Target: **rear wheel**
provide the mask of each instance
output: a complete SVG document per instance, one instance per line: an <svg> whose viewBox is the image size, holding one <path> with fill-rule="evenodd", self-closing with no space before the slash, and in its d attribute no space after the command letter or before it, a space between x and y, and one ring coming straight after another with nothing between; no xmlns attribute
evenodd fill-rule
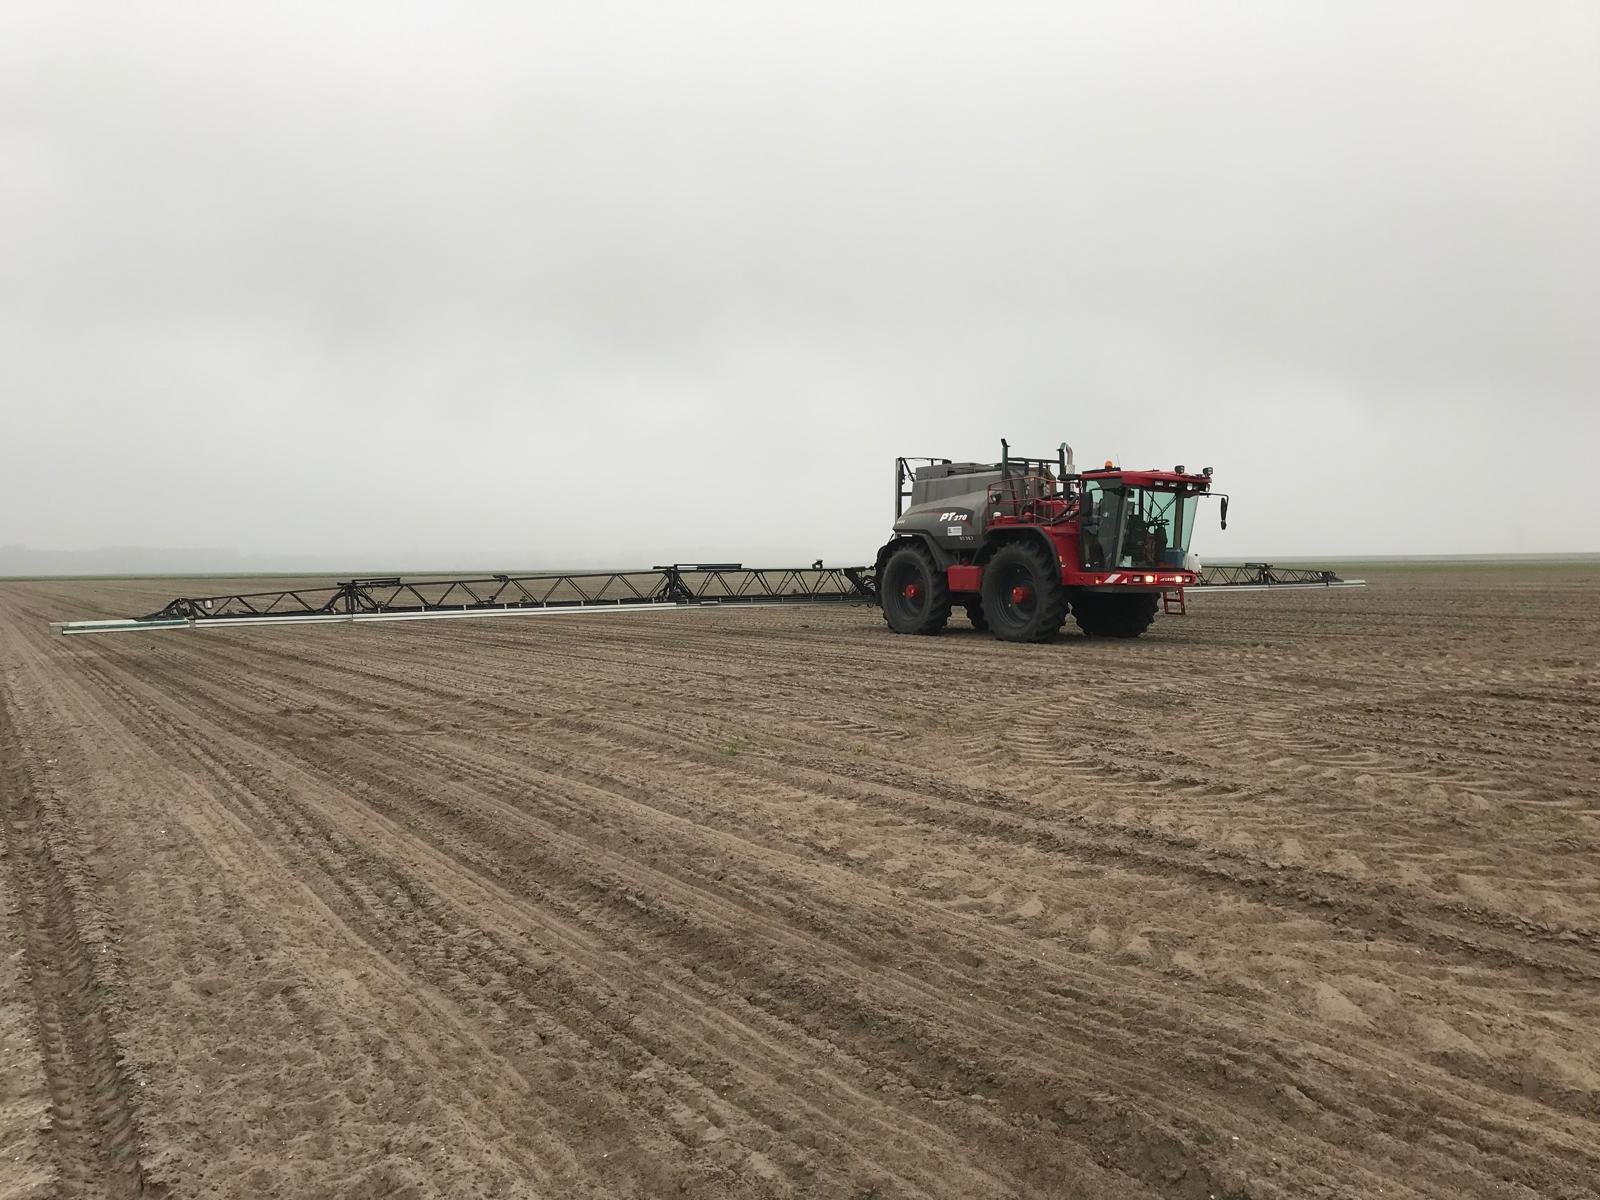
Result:
<svg viewBox="0 0 1600 1200"><path fill-rule="evenodd" d="M886 622L895 633L936 634L946 626L951 610L951 601L946 575L937 566L928 550L921 545L905 545L894 551L886 561L881 577L879 600Z"/></svg>
<svg viewBox="0 0 1600 1200"><path fill-rule="evenodd" d="M1085 635L1092 637L1136 638L1142 635L1154 621L1159 603L1157 594L1140 592L1118 593L1080 592L1072 601L1072 612L1076 622Z"/></svg>
<svg viewBox="0 0 1600 1200"><path fill-rule="evenodd" d="M1046 642L1055 637L1066 617L1068 605L1056 556L1040 545L1030 542L1013 542L1000 548L985 567L983 577L982 610L990 630L997 639L1015 642Z"/></svg>

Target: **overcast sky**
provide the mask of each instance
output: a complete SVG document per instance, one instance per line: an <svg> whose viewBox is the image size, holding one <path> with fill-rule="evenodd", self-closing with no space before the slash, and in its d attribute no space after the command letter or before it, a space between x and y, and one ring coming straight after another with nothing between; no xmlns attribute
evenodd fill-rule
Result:
<svg viewBox="0 0 1600 1200"><path fill-rule="evenodd" d="M503 556L506 565L720 559L870 561L890 522L896 453L976 458L1074 444L1081 462L1209 466L1234 500L1227 534L1210 517L1196 536L1201 556L1600 550L1594 462L1600 439L1600 3L870 4L74 4L12 0L0 8L0 544L202 546L400 566Z"/></svg>

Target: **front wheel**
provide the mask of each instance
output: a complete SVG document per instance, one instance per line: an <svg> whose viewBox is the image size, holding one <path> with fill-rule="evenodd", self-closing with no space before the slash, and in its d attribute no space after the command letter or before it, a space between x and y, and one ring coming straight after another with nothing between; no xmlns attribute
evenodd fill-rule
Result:
<svg viewBox="0 0 1600 1200"><path fill-rule="evenodd" d="M879 599L885 620L893 632L911 634L937 634L944 628L950 615L951 601L946 575L937 566L928 550L921 545L905 545L894 551L886 561L881 575Z"/></svg>
<svg viewBox="0 0 1600 1200"><path fill-rule="evenodd" d="M1001 547L984 568L982 591L982 610L993 636L1000 640L1015 642L1047 642L1055 637L1066 617L1068 604L1056 556L1041 545L1030 542L1013 542Z"/></svg>
<svg viewBox="0 0 1600 1200"><path fill-rule="evenodd" d="M1157 594L1140 592L1108 593L1083 591L1077 594L1072 603L1073 616L1082 631L1089 637L1135 638L1141 636L1153 622L1159 606Z"/></svg>

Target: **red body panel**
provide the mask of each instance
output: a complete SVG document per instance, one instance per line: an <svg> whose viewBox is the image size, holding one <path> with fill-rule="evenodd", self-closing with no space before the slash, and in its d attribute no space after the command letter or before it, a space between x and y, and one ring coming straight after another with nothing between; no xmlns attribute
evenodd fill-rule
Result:
<svg viewBox="0 0 1600 1200"><path fill-rule="evenodd" d="M1194 572L1174 569L1144 570L1089 571L1078 568L1078 526L1075 520L1038 528L1050 539L1055 548L1063 583L1068 586L1116 589L1166 590L1196 585L1198 577ZM980 591L983 567L975 564L957 563L947 567L948 584L953 593L976 593ZM1001 518L994 521L991 528L1008 525L1029 526L1032 522Z"/></svg>
<svg viewBox="0 0 1600 1200"><path fill-rule="evenodd" d="M1073 520L1042 529L1055 545L1062 572L1063 583L1070 586L1125 588L1129 587L1164 588L1194 585L1197 577L1193 572L1173 569L1134 571L1130 570L1094 571L1081 569L1079 565L1078 522Z"/></svg>
<svg viewBox="0 0 1600 1200"><path fill-rule="evenodd" d="M949 588L954 592L975 593L980 590L982 569L980 566L971 564L953 564L947 570Z"/></svg>

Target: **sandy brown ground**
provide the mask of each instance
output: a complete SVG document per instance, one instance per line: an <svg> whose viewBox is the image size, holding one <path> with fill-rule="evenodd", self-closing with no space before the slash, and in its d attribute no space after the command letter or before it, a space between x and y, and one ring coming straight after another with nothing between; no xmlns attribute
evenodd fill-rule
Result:
<svg viewBox="0 0 1600 1200"><path fill-rule="evenodd" d="M146 611L185 586L168 581L0 585L0 1196L280 1196L1575 1197L1600 1195L1600 571L1526 569L1381 573L1368 591L1203 598L1139 642L1007 647L961 629L937 640L892 637L871 610L776 610L60 638L46 620Z"/></svg>

